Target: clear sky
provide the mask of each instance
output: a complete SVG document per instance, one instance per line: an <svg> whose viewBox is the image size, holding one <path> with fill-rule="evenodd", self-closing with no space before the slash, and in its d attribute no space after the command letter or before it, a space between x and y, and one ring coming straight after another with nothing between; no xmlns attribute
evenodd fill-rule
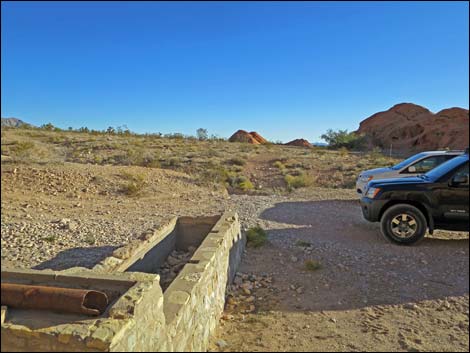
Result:
<svg viewBox="0 0 470 353"><path fill-rule="evenodd" d="M372 2L181 2L177 3L139 2L8 2L2 1L1 81L2 117L17 117L38 126L48 121L61 128L87 126L96 130L125 124L135 132L179 132L192 135L199 126L227 138L237 129L255 130L270 140L287 140L303 137L315 142L329 128L355 130L362 119L401 102L414 102L435 111L454 106L469 108L469 2L376 3Z"/></svg>

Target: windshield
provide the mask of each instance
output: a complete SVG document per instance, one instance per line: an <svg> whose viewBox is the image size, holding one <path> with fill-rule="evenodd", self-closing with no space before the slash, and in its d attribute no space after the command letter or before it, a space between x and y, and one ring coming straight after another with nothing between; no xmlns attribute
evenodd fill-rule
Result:
<svg viewBox="0 0 470 353"><path fill-rule="evenodd" d="M445 162L437 167L426 173L425 176L428 179L435 181L450 172L454 169L461 165L465 162L468 161L468 156L461 156L449 160L449 161Z"/></svg>
<svg viewBox="0 0 470 353"><path fill-rule="evenodd" d="M423 153L419 153L419 154L414 155L403 161L399 163L392 167L391 168L395 170L399 170L420 159L427 155Z"/></svg>

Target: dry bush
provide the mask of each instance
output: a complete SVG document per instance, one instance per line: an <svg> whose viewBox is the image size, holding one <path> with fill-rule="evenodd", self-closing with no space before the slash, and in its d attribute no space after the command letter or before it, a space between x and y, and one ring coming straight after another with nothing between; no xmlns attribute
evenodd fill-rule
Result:
<svg viewBox="0 0 470 353"><path fill-rule="evenodd" d="M122 178L127 181L127 182L123 184L120 191L129 196L135 196L140 195L145 187L146 183L145 182L145 176L142 174L134 174L126 172L121 174Z"/></svg>

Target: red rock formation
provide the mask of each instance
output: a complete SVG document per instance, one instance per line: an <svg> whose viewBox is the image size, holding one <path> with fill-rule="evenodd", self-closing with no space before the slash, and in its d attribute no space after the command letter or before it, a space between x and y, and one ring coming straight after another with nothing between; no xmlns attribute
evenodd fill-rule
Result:
<svg viewBox="0 0 470 353"><path fill-rule="evenodd" d="M377 113L361 122L358 133L367 135L370 147L379 147L387 150L393 143L393 151L406 153L447 148L454 149L465 149L469 144L469 111L461 108L454 108L446 109L434 114L427 109L418 105L407 103L398 104L386 111Z"/></svg>
<svg viewBox="0 0 470 353"><path fill-rule="evenodd" d="M230 142L240 142L245 143L256 144L256 145L268 143L268 141L262 137L262 136L255 132L252 132L248 133L247 131L243 130L238 130L237 132L232 135L229 139Z"/></svg>
<svg viewBox="0 0 470 353"><path fill-rule="evenodd" d="M264 144L268 143L268 141L256 132L252 131L254 132L250 132L250 134L255 140L259 142L259 144Z"/></svg>
<svg viewBox="0 0 470 353"><path fill-rule="evenodd" d="M284 145L290 146L305 147L310 148L314 146L311 143L304 139L296 139L294 140L289 142Z"/></svg>

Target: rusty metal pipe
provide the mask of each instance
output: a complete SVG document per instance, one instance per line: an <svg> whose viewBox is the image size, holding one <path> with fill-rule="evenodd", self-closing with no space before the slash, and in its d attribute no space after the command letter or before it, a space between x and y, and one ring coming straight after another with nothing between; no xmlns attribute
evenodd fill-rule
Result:
<svg viewBox="0 0 470 353"><path fill-rule="evenodd" d="M17 284L5 283L1 283L1 304L13 308L39 310L47 310L96 316L101 315L105 310L108 304L108 299L106 294L102 292L91 290L41 286Z"/></svg>

